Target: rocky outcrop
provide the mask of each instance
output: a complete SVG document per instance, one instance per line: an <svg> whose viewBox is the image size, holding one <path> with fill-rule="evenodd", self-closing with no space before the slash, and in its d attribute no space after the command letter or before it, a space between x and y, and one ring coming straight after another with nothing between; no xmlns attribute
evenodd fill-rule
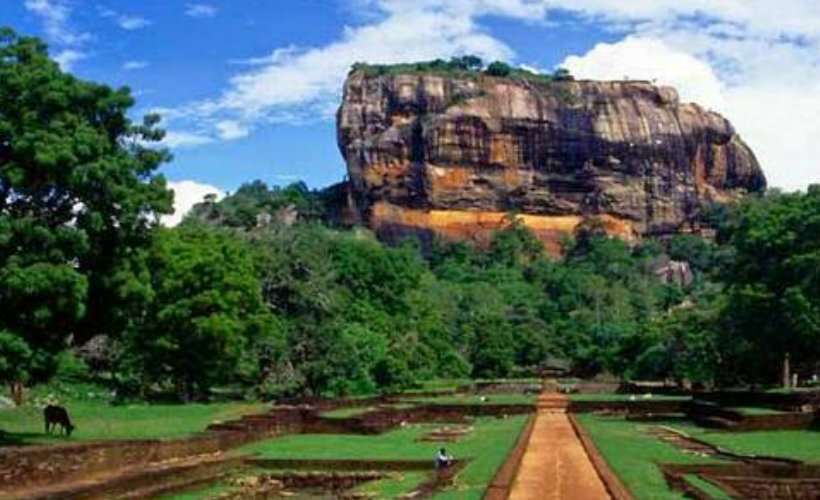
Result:
<svg viewBox="0 0 820 500"><path fill-rule="evenodd" d="M552 252L559 252L561 239L588 216L599 216L609 231L631 241L643 235L660 235L699 230L698 213L704 202L722 202L765 187L765 179L754 156L724 117L693 104L681 104L674 89L637 81L570 81L540 82L519 78L501 78L479 74L456 77L419 73L376 75L357 69L347 79L337 125L339 147L347 163L351 193L357 215L384 239L395 240L407 234L485 241L509 219L505 216L513 210Z"/></svg>

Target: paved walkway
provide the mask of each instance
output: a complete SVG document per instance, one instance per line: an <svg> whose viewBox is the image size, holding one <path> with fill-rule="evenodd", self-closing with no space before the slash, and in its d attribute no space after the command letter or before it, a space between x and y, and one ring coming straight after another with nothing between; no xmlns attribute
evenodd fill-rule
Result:
<svg viewBox="0 0 820 500"><path fill-rule="evenodd" d="M511 491L509 500L612 500L585 451L566 414L567 398L562 394L544 393L539 399L538 410L533 430Z"/></svg>

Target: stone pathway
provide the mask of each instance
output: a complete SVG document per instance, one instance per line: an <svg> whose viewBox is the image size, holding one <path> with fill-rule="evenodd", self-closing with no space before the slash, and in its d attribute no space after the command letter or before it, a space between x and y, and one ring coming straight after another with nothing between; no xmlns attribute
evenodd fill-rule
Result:
<svg viewBox="0 0 820 500"><path fill-rule="evenodd" d="M566 396L555 393L543 393L539 399L535 424L510 494L509 500L612 500L591 462L566 413L568 402Z"/></svg>

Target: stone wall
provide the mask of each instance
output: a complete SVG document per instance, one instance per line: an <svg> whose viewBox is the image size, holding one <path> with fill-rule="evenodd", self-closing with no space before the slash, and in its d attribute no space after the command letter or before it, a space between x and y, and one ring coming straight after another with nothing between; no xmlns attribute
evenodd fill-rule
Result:
<svg viewBox="0 0 820 500"><path fill-rule="evenodd" d="M302 428L305 412L300 410L275 410L262 416L240 419L246 424L242 431L234 423L230 430L215 429L189 437L161 440L121 440L105 442L89 442L61 445L41 445L0 449L0 498L7 498L8 491L43 485L51 485L95 478L125 468L134 468L193 456L214 454L234 448L256 439L297 432Z"/></svg>

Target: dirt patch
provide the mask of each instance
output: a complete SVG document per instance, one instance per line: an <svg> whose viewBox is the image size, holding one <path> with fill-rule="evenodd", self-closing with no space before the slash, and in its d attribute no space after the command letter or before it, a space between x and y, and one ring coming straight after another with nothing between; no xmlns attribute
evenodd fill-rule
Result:
<svg viewBox="0 0 820 500"><path fill-rule="evenodd" d="M215 498L219 500L265 500L269 498L280 498L289 497L295 494L288 490L311 491L318 494L331 492L334 497L347 499L358 496L351 494L345 494L345 492L367 482L385 478L386 474L374 471L349 473L335 472L275 473L244 477L234 481L235 487Z"/></svg>
<svg viewBox="0 0 820 500"><path fill-rule="evenodd" d="M207 484L226 476L242 465L238 458L216 455L208 457L196 457L185 460L176 460L121 472L90 480L76 482L69 484L58 484L43 488L12 491L1 498L8 498L34 500L102 500L140 498L152 498L161 495L191 488L201 484Z"/></svg>
<svg viewBox="0 0 820 500"><path fill-rule="evenodd" d="M444 426L420 437L418 441L441 442L455 442L472 432L473 428L468 426L458 426L454 427L448 426Z"/></svg>

